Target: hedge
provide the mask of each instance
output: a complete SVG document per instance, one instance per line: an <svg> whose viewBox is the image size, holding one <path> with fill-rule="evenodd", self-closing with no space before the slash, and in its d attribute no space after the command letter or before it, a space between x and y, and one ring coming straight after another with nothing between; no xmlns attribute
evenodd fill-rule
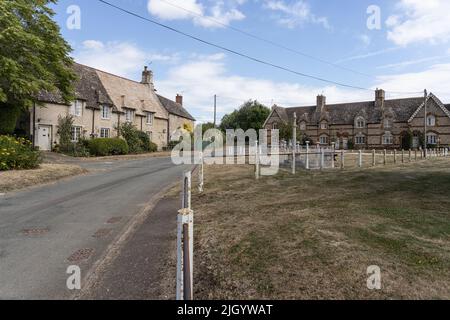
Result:
<svg viewBox="0 0 450 320"><path fill-rule="evenodd" d="M23 138L17 138L9 136L0 136L0 171L12 170L19 169L34 169L38 167L42 161L41 152L33 150L31 142Z"/></svg>
<svg viewBox="0 0 450 320"><path fill-rule="evenodd" d="M89 153L94 156L122 155L128 154L129 150L128 145L126 141L120 138L98 138L96 139L89 140L88 145Z"/></svg>

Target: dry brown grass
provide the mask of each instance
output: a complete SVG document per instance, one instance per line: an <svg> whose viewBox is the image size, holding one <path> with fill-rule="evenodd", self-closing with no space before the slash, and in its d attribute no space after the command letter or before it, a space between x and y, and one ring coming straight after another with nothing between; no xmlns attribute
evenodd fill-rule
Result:
<svg viewBox="0 0 450 320"><path fill-rule="evenodd" d="M38 169L30 170L19 170L0 172L0 192L8 192L55 181L64 178L87 172L86 170L74 165L54 164L42 164Z"/></svg>
<svg viewBox="0 0 450 320"><path fill-rule="evenodd" d="M295 176L283 171L276 176L263 178L256 182L252 166L214 166L205 168L205 193L199 195L194 188L193 205L195 212L196 247L195 256L196 299L440 299L450 299L450 159L435 159L408 164L375 168L309 172L301 171ZM366 270L369 265L380 265L382 273L382 291L369 291L366 285Z"/></svg>

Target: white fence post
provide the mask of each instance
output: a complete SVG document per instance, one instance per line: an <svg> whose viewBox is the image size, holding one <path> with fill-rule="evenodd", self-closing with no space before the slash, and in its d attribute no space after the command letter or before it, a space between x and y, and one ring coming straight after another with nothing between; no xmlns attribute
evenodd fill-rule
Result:
<svg viewBox="0 0 450 320"><path fill-rule="evenodd" d="M343 149L341 152L341 169L344 169L345 167L345 154Z"/></svg>
<svg viewBox="0 0 450 320"><path fill-rule="evenodd" d="M383 154L383 159L384 157L383 162L385 166L387 163L387 151L388 150L384 149Z"/></svg>
<svg viewBox="0 0 450 320"><path fill-rule="evenodd" d="M320 151L320 168L321 170L324 169L324 159L325 157L324 148L321 148Z"/></svg>
<svg viewBox="0 0 450 320"><path fill-rule="evenodd" d="M374 149L372 152L372 166L375 167L376 165L376 152Z"/></svg>
<svg viewBox="0 0 450 320"><path fill-rule="evenodd" d="M192 176L190 171L188 171L183 173L182 187L181 197L182 195L182 209L178 211L177 224L177 271L176 300L185 300L192 299L193 295L193 233L193 224L194 220L193 216L193 212L191 208L191 186ZM187 248L188 252L184 252Z"/></svg>
<svg viewBox="0 0 450 320"><path fill-rule="evenodd" d="M259 160L260 162L259 153L259 144L257 140L255 143L255 175L256 179L259 179L260 175L260 165Z"/></svg>
<svg viewBox="0 0 450 320"><path fill-rule="evenodd" d="M360 169L362 166L362 150L359 150L359 158L358 165Z"/></svg>
<svg viewBox="0 0 450 320"><path fill-rule="evenodd" d="M334 170L335 166L335 147L336 143L334 141L332 144L332 149L331 162L331 166Z"/></svg>
<svg viewBox="0 0 450 320"><path fill-rule="evenodd" d="M398 163L397 162L397 151L395 148L394 153L394 164Z"/></svg>
<svg viewBox="0 0 450 320"><path fill-rule="evenodd" d="M200 152L200 159L199 176L199 184L198 189L201 194L204 190L204 165L203 156L203 152Z"/></svg>
<svg viewBox="0 0 450 320"><path fill-rule="evenodd" d="M307 141L306 142L306 155L305 166L306 170L309 170L309 143L311 142Z"/></svg>

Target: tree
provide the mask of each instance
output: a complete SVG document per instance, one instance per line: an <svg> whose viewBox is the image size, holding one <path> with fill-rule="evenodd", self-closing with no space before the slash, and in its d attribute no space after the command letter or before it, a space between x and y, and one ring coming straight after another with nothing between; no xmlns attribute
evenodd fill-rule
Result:
<svg viewBox="0 0 450 320"><path fill-rule="evenodd" d="M250 100L245 103L237 110L236 110L230 114L225 115L222 120L220 127L224 132L227 129L242 129L245 131L249 129L253 129L258 130L263 128L263 125L270 113L270 109L267 107L261 104L256 100L252 101Z"/></svg>
<svg viewBox="0 0 450 320"><path fill-rule="evenodd" d="M55 4L58 0L16 0L12 1L0 1L0 119L0 133L12 133L18 117L22 111L28 110L32 105L40 91L57 92L66 103L73 99L73 83L76 77L71 67L73 62L69 55L72 49L61 35L59 27L52 19L55 14L49 7L50 4Z"/></svg>
<svg viewBox="0 0 450 320"><path fill-rule="evenodd" d="M205 123L201 125L202 127L202 137L205 133L205 132L209 130L209 129L213 129L215 128L214 123L210 122L206 122L208 123Z"/></svg>
<svg viewBox="0 0 450 320"><path fill-rule="evenodd" d="M63 117L62 116L58 116L58 129L57 133L59 137L60 149L63 153L69 151L73 143L72 142L72 131L74 122L74 118L72 115L68 115Z"/></svg>

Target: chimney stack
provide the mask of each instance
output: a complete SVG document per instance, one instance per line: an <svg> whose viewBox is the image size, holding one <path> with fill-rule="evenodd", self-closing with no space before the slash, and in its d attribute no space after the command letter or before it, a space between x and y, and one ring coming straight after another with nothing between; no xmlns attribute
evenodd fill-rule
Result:
<svg viewBox="0 0 450 320"><path fill-rule="evenodd" d="M177 93L176 99L176 103L177 103L181 105L183 105L183 96L178 94Z"/></svg>
<svg viewBox="0 0 450 320"><path fill-rule="evenodd" d="M142 79L141 83L144 84L153 86L153 73L150 69L149 71L147 65L146 67L145 65L144 70L142 73Z"/></svg>
<svg viewBox="0 0 450 320"><path fill-rule="evenodd" d="M384 90L380 89L377 88L375 92L375 106L382 109L384 108L384 104L386 95Z"/></svg>
<svg viewBox="0 0 450 320"><path fill-rule="evenodd" d="M326 96L322 95L318 95L317 97L317 101L316 112L321 113L323 112L326 104Z"/></svg>

